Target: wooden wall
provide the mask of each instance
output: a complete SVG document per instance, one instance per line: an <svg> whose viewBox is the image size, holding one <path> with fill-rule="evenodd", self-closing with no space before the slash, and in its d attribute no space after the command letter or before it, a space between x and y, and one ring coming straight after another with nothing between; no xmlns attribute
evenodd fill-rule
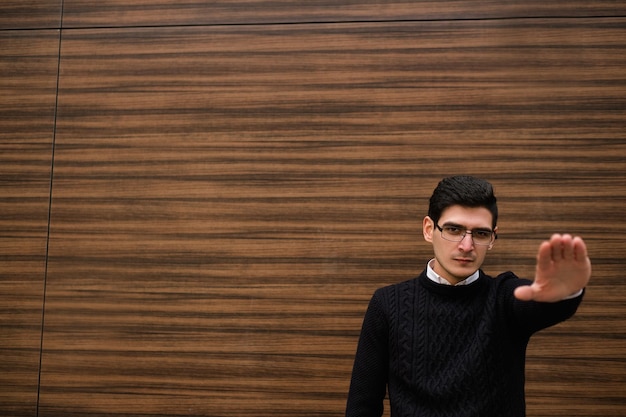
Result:
<svg viewBox="0 0 626 417"><path fill-rule="evenodd" d="M429 196L441 176L468 172L492 180L501 204L500 239L483 269L492 274L508 269L532 277L536 247L554 231L581 234L588 242L595 275L576 317L535 337L528 350L528 416L582 416L617 417L626 415L626 284L623 277L626 237L626 3L617 1L442 2L438 1L212 1L31 0L2 2L0 10L0 416L151 416L272 417L342 416L362 315L374 289L415 276L432 254L419 232Z"/></svg>

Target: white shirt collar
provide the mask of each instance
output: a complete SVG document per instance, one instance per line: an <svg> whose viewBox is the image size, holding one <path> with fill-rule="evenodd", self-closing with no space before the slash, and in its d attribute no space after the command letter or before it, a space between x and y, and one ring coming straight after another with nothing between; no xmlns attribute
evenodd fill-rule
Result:
<svg viewBox="0 0 626 417"><path fill-rule="evenodd" d="M437 274L431 266L434 262L434 258L428 262L427 269L427 277L434 282L439 284L446 285L453 285L449 281ZM470 276L454 285L458 286L471 284L479 278L479 271L477 270Z"/></svg>

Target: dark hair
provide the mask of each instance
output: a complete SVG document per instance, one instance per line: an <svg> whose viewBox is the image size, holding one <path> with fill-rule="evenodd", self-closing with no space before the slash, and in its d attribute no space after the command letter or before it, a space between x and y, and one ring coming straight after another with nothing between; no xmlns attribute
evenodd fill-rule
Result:
<svg viewBox="0 0 626 417"><path fill-rule="evenodd" d="M479 207L483 207L489 210L492 214L492 228L496 227L498 215L497 202L492 186L489 182L482 179L471 176L453 176L441 180L431 196L429 205L428 216L437 224L444 210L449 207L455 205L472 208Z"/></svg>

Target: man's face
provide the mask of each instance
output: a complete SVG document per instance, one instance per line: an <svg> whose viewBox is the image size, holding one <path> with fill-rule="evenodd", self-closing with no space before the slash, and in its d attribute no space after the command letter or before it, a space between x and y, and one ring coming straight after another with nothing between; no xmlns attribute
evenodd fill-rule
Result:
<svg viewBox="0 0 626 417"><path fill-rule="evenodd" d="M481 267L487 252L493 245L478 245L474 244L471 234L467 233L461 241L455 242L444 239L441 233L431 218L427 216L423 222L423 233L425 240L432 243L435 257L433 268L435 272L453 284L457 283L465 279ZM470 231L477 229L491 230L492 224L492 213L484 207L472 208L456 205L447 208L442 214L438 224L440 227L449 226L460 227Z"/></svg>

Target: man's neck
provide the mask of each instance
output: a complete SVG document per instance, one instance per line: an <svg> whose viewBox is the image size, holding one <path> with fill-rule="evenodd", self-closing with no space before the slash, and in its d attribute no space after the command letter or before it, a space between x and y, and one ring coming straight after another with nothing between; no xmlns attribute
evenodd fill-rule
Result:
<svg viewBox="0 0 626 417"><path fill-rule="evenodd" d="M479 272L478 270L468 277L457 282L453 282L436 273L433 267L435 260L434 258L428 262L427 271L427 275L430 280L439 284L444 285L449 285L454 286L459 285L467 285L477 280L479 276Z"/></svg>

